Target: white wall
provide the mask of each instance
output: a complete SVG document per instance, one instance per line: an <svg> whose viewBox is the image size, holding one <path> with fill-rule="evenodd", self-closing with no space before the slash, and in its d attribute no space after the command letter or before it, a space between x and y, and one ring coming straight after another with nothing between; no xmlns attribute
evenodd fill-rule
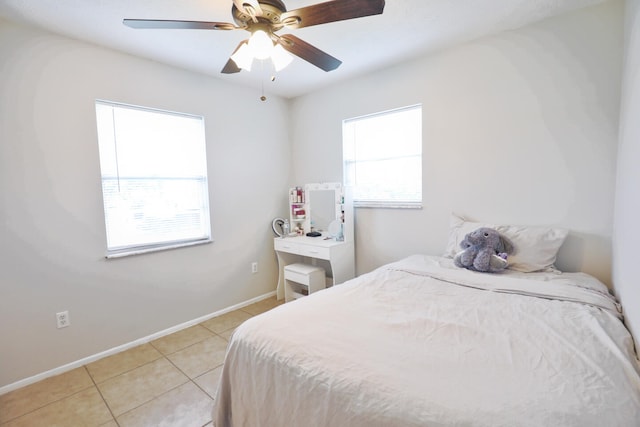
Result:
<svg viewBox="0 0 640 427"><path fill-rule="evenodd" d="M447 239L449 213L454 211L480 221L519 224L550 224L571 228L571 233L561 253L557 266L568 271L586 271L611 284L611 243L622 48L622 1L613 1L516 30L485 38L389 69L380 71L294 100L292 106L293 172L298 183L341 180L341 121L346 118L417 103L423 105L423 186L424 208L419 210L358 209L356 213L356 260L358 274L413 253L442 254Z"/></svg>
<svg viewBox="0 0 640 427"><path fill-rule="evenodd" d="M640 339L640 281L638 277L638 243L640 239L640 125L638 118L640 114L640 0L627 0L625 12L625 59L620 128L620 140L618 158L616 196L613 242L613 278L615 290L625 309L625 321L634 335L637 344Z"/></svg>
<svg viewBox="0 0 640 427"><path fill-rule="evenodd" d="M216 80L31 29L0 20L0 387L186 322L275 290L277 273L270 226L272 218L284 214L290 166L286 101L272 96L264 103L259 101L259 93ZM213 244L113 260L104 259L106 249L94 104L96 98L195 114L205 117ZM56 330L55 312L69 309L72 326ZM259 274L250 274L250 262L260 261Z"/></svg>
<svg viewBox="0 0 640 427"><path fill-rule="evenodd" d="M260 103L254 91L71 40L0 21L0 331L0 387L41 372L123 344L273 290L277 274L269 225L273 217L284 215L288 185L341 180L341 119L416 103L424 104L424 210L357 210L356 221L358 273L415 252L441 254L446 243L449 213L453 210L481 221L561 225L573 230L558 261L562 269L588 271L610 284L612 219L622 55L622 2L615 1L484 39L334 86L290 102L270 96L268 103ZM214 244L108 261L104 259L105 241L93 102L98 98L204 115L206 128ZM632 163L638 160L638 127L628 119L623 129L617 203L615 284L621 297L639 299L633 278L633 239L639 231L634 222L639 209L633 186L640 180ZM639 114L638 80L627 77L626 87L636 95L627 97L623 109L630 118ZM637 76L639 44L636 32L628 48L627 76ZM57 331L53 313L69 309L73 326ZM633 0L632 22L638 27L638 0ZM251 276L249 263L258 259L261 272Z"/></svg>

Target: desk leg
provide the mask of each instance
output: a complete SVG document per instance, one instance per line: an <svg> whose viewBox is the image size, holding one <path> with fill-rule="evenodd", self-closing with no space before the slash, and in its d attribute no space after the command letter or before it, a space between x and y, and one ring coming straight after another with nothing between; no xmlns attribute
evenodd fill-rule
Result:
<svg viewBox="0 0 640 427"><path fill-rule="evenodd" d="M341 284L355 277L355 267L353 261L353 244L346 243L346 244L335 251L335 256L332 256L330 261L333 277L333 285Z"/></svg>

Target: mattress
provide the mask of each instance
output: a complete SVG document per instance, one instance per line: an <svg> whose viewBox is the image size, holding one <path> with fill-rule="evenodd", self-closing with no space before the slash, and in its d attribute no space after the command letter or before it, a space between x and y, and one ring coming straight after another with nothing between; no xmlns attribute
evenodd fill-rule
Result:
<svg viewBox="0 0 640 427"><path fill-rule="evenodd" d="M450 259L416 255L282 306L244 322L231 336L213 413L215 427L248 426L347 426L351 427L434 426L640 426L640 369L629 331L623 326L621 308L600 281L583 273L521 273L509 271L499 274L479 273L456 268Z"/></svg>

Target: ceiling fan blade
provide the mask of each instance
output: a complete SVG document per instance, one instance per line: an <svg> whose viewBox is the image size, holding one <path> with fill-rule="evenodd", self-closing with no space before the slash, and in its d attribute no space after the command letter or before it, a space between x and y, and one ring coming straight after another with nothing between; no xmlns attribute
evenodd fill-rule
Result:
<svg viewBox="0 0 640 427"><path fill-rule="evenodd" d="M385 4L385 0L334 0L297 9L282 13L280 19L283 24L290 28L300 28L327 23L380 14L382 14Z"/></svg>
<svg viewBox="0 0 640 427"><path fill-rule="evenodd" d="M233 0L234 4L238 10L251 16L251 12L248 10L246 6L252 7L255 12L255 16L262 16L263 12L258 1L256 0Z"/></svg>
<svg viewBox="0 0 640 427"><path fill-rule="evenodd" d="M315 47L293 35L289 34L286 34L279 37L279 42L285 50L328 72L338 68L342 62L328 54Z"/></svg>
<svg viewBox="0 0 640 427"><path fill-rule="evenodd" d="M239 29L242 27L237 27L231 23L219 22L197 21L169 20L139 19L124 19L122 24L135 29L194 29L217 30L232 30Z"/></svg>
<svg viewBox="0 0 640 427"><path fill-rule="evenodd" d="M232 74L240 72L241 70L231 58L229 58L227 62L221 71L221 73L226 74Z"/></svg>
<svg viewBox="0 0 640 427"><path fill-rule="evenodd" d="M229 58L227 62L221 71L221 73L226 74L231 74L240 72L241 70L233 59ZM231 55L235 54L240 48L247 40L242 40L236 48L232 53Z"/></svg>

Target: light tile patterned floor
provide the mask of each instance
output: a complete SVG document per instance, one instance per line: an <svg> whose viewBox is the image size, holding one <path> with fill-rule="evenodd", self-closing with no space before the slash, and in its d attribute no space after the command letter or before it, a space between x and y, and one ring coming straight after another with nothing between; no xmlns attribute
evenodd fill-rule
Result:
<svg viewBox="0 0 640 427"><path fill-rule="evenodd" d="M147 427L211 426L211 411L229 337L235 328L249 318L281 304L273 297L211 319L199 324L139 346L0 396L0 427L52 426Z"/></svg>

